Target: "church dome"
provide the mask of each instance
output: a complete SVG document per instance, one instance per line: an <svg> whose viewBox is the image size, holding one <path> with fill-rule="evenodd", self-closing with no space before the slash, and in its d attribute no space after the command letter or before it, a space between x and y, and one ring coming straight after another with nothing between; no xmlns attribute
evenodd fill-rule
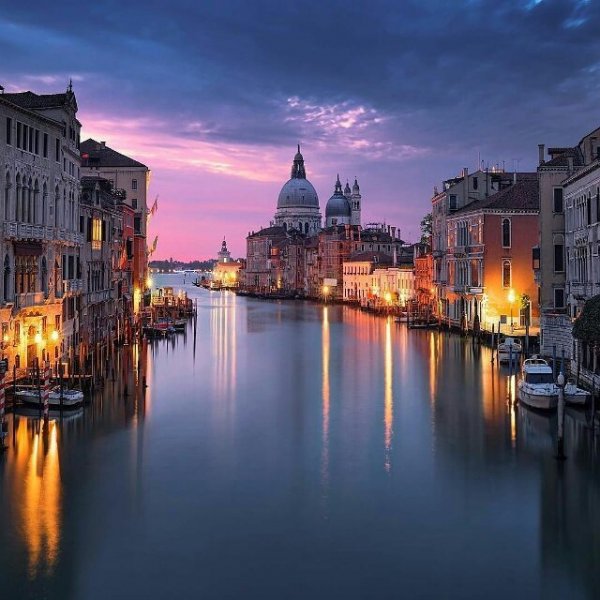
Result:
<svg viewBox="0 0 600 600"><path fill-rule="evenodd" d="M299 178L292 178L285 183L279 194L277 208L298 207L304 207L319 208L319 201L316 191L311 183L307 179Z"/></svg>
<svg viewBox="0 0 600 600"><path fill-rule="evenodd" d="M336 217L334 218L351 217L351 207L347 199L343 194L341 184L338 177L334 193L328 201L326 207L326 218Z"/></svg>
<svg viewBox="0 0 600 600"><path fill-rule="evenodd" d="M300 151L300 145L294 158L291 171L291 178L283 186L279 194L277 206L278 209L299 207L302 208L319 208L319 203L317 194L313 186L306 178L306 174L303 157Z"/></svg>

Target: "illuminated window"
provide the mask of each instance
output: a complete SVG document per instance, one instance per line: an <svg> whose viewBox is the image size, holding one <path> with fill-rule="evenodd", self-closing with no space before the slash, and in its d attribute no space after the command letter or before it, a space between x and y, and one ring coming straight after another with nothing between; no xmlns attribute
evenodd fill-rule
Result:
<svg viewBox="0 0 600 600"><path fill-rule="evenodd" d="M102 235L102 221L98 218L94 218L92 225L92 249L97 250L101 249Z"/></svg>
<svg viewBox="0 0 600 600"><path fill-rule="evenodd" d="M511 288L511 265L510 261L503 261L502 268L502 284L504 288Z"/></svg>

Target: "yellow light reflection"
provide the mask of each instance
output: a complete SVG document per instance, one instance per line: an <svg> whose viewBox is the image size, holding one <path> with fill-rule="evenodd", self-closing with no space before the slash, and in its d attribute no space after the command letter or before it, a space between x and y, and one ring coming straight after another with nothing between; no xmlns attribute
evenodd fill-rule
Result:
<svg viewBox="0 0 600 600"><path fill-rule="evenodd" d="M328 313L329 307L323 306L322 329L322 430L322 449L321 470L323 487L325 488L328 483L329 457L329 429L330 407L330 376L329 372L330 354L330 337Z"/></svg>
<svg viewBox="0 0 600 600"><path fill-rule="evenodd" d="M57 437L57 426L55 420L45 424L39 421L40 430L34 433L32 441L28 439L28 421L20 418L16 435L18 447L30 449L22 484L23 488L17 509L21 522L21 527L29 555L29 571L32 578L37 576L44 566L46 575L52 573L58 557L60 542L61 512L61 493L60 470ZM49 428L45 432L44 427Z"/></svg>
<svg viewBox="0 0 600 600"><path fill-rule="evenodd" d="M389 316L386 321L385 336L384 367L384 436L385 458L384 465L387 472L391 471L391 453L393 434L393 375L392 352L391 327L391 319Z"/></svg>

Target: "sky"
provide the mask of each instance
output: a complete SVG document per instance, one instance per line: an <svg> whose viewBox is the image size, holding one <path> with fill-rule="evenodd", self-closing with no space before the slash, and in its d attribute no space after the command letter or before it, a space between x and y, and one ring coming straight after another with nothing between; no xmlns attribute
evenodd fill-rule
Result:
<svg viewBox="0 0 600 600"><path fill-rule="evenodd" d="M343 182L358 177L363 199L363 222L384 222L399 227L404 240L417 240L420 220L429 210L433 188L467 167L472 171L480 164L530 171L536 168L539 142L554 146L572 145L600 124L600 0L295 0L267 0L73 1L3 0L0 6L0 83L7 91L62 92L72 77L84 139L92 137L147 164L151 170L150 203L157 195L159 208L150 223L150 237L159 236L155 258L202 259L215 257L224 235L234 256L245 256L245 235L271 224L280 187L287 181L297 142L301 143L309 179L318 191L322 215L338 174Z"/></svg>

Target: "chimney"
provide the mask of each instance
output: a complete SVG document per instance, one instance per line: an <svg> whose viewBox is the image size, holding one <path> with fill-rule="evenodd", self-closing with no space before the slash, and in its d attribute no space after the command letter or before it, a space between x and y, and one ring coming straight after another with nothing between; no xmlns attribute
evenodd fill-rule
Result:
<svg viewBox="0 0 600 600"><path fill-rule="evenodd" d="M569 156L567 157L568 163L568 173L570 174L572 173L574 169L574 165L573 156Z"/></svg>
<svg viewBox="0 0 600 600"><path fill-rule="evenodd" d="M394 240L396 237L396 227L394 226L392 227L391 228L391 236Z"/></svg>
<svg viewBox="0 0 600 600"><path fill-rule="evenodd" d="M464 198L463 205L467 205L469 202L469 188L468 169L466 166L463 170L464 184Z"/></svg>
<svg viewBox="0 0 600 600"><path fill-rule="evenodd" d="M517 182L517 173L515 170L513 173L513 184L516 184Z"/></svg>
<svg viewBox="0 0 600 600"><path fill-rule="evenodd" d="M539 165L543 165L545 162L545 145L543 144L538 144L539 161Z"/></svg>

